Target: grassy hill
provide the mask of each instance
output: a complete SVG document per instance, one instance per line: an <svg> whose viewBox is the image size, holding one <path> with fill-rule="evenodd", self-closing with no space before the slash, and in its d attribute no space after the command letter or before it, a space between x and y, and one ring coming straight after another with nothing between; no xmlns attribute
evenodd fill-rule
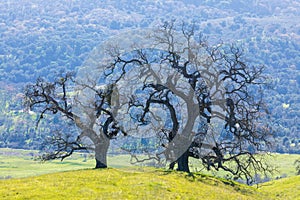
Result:
<svg viewBox="0 0 300 200"><path fill-rule="evenodd" d="M286 178L285 178L274 181L264 183L260 189L258 190L267 194L269 194L268 195L270 199L274 199L293 200L299 200L300 198L300 175L292 177Z"/></svg>
<svg viewBox="0 0 300 200"><path fill-rule="evenodd" d="M189 175L189 174L171 171L157 170L150 168L140 168L133 171L116 169L94 170L81 170L56 173L26 178L5 180L0 180L0 199L223 199L296 199L300 197L300 176L290 178L282 179L278 181L270 182L258 189L233 182L198 174Z"/></svg>
<svg viewBox="0 0 300 200"><path fill-rule="evenodd" d="M258 188L248 186L202 174L196 173L192 176L185 173L166 171L162 169L148 168L143 167L137 168L130 165L128 156L117 156L109 157L109 166L116 169L95 170L91 169L94 165L94 160L90 158L86 158L80 154L76 154L62 162L58 161L54 161L42 163L38 161L34 161L34 157L38 152L34 151L10 149L0 149L0 180L0 199L289 199L294 200L300 197L300 176L295 176L295 166L293 166L294 160L299 158L299 155L283 154L274 154L271 159L273 164L278 167L278 173L274 174L274 178L287 176L287 178L265 183ZM192 168L198 166L196 161L192 163ZM204 170L200 173L206 173Z"/></svg>

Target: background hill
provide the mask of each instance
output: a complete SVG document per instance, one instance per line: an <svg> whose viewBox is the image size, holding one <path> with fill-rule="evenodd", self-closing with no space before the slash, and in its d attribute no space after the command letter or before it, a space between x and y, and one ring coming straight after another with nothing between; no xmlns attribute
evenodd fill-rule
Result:
<svg viewBox="0 0 300 200"><path fill-rule="evenodd" d="M266 92L268 106L274 122L273 126L276 139L274 146L274 151L279 152L300 153L300 140L299 136L300 124L300 102L299 95L300 73L300 3L296 0L285 0L281 1L273 0L231 0L223 1L207 0L203 1L189 0L175 1L151 0L141 1L123 0L117 1L101 0L55 0L47 2L39 0L9 0L0 3L0 96L0 147L26 148L40 149L42 140L51 134L52 128L59 123L59 119L49 119L38 130L34 129L36 114L24 112L22 105L22 89L26 83L32 82L40 76L44 77L50 80L61 70L76 70L88 56L90 51L108 37L125 30L137 28L157 27L165 21L176 19L177 21L194 22L197 26L208 38L211 43L228 42L234 42L244 47L247 60L253 63L266 65L266 73L271 77L269 81L273 89Z"/></svg>

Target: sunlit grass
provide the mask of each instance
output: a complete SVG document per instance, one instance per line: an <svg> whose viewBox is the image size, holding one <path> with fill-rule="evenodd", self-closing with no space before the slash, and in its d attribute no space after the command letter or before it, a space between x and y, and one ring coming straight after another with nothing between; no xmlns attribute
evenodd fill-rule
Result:
<svg viewBox="0 0 300 200"><path fill-rule="evenodd" d="M193 176L185 173L156 170L152 168L143 168L143 171L136 170L135 172L118 169L91 170L82 170L50 174L34 177L19 179L4 180L0 181L0 198L3 199L92 199L267 199L266 194L259 194L257 190L248 186L242 185L232 182L224 182L215 178L196 174Z"/></svg>
<svg viewBox="0 0 300 200"><path fill-rule="evenodd" d="M57 172L74 170L83 169L89 169L94 168L95 164L95 160L92 158L86 157L82 154L78 153L73 155L73 156L62 161L58 160L49 161L43 162L36 160L37 151L24 150L10 149L6 149L2 148L0 151L0 179L17 178L25 177ZM127 156L122 155L118 156L110 156L108 159L109 166L119 168L123 167L130 166L129 159L131 159Z"/></svg>
<svg viewBox="0 0 300 200"><path fill-rule="evenodd" d="M300 154L282 154L274 153L269 155L265 158L268 163L274 170L273 174L270 174L270 179L275 179L293 176L297 175L296 174L296 168L294 164L295 160L300 159ZM195 159L190 159L191 164L190 164L192 172L193 171L197 171L202 173L216 176L221 177L225 177L226 175L230 175L230 174L226 172L221 170L217 171L208 171L202 166L200 161Z"/></svg>
<svg viewBox="0 0 300 200"><path fill-rule="evenodd" d="M126 155L109 156L108 163L111 168L102 170L94 170L95 160L86 155L78 153L62 162L58 161L41 162L34 160L37 151L16 150L8 149L0 149L0 179L0 199L294 199L300 198L300 176L295 176L296 170L293 164L296 159L299 159L300 155L280 154L274 154L270 159L270 163L277 166L278 172L273 178L285 176L291 177L261 184L259 188L244 185L222 179L218 179L204 174L206 170L190 175L185 173L145 167L132 167L130 164L130 157ZM194 168L198 162L194 160L190 162Z"/></svg>
<svg viewBox="0 0 300 200"><path fill-rule="evenodd" d="M64 162L60 162L59 160L46 162L36 161L34 156L30 155L31 151L18 150L16 155L12 154L8 152L3 154L3 149L1 149L2 154L0 154L0 178L4 179L11 178L16 178L39 175L47 173L51 173L55 172L72 170L77 169L90 168L94 165L92 160L87 160L87 162L83 162L83 158L74 160L70 159L65 160Z"/></svg>
<svg viewBox="0 0 300 200"><path fill-rule="evenodd" d="M295 176L293 177L285 178L274 181L263 183L259 189L259 191L260 191L266 194L271 198L275 198L287 200L299 200L300 198L300 176Z"/></svg>
<svg viewBox="0 0 300 200"><path fill-rule="evenodd" d="M276 166L278 172L274 175L278 175L279 177L286 176L292 176L296 175L296 169L294 164L295 162L295 160L300 159L300 154L273 154L273 156L270 160L270 163L275 166Z"/></svg>
<svg viewBox="0 0 300 200"><path fill-rule="evenodd" d="M0 148L0 179L11 178L16 178L40 175L43 174L56 172L73 170L84 169L89 169L94 168L95 162L93 158L86 154L77 153L73 156L62 161L58 160L43 162L38 161L34 160L38 152L36 151L24 150L10 149ZM296 169L294 165L295 160L300 159L300 155L296 154L272 154L272 156L268 158L270 164L277 168L277 171L270 178L274 179L279 178L292 176L296 175ZM132 166L130 163L130 155L118 155L114 156L110 155L108 157L108 166L114 168L127 168ZM199 172L220 177L224 177L226 173L221 171L217 172L207 171L200 165L200 161L194 159L190 159L191 165L191 170L194 172Z"/></svg>

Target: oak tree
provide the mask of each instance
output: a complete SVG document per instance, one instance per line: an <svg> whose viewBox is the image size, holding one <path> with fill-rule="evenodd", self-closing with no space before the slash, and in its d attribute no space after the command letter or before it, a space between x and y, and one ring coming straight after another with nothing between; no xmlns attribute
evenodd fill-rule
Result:
<svg viewBox="0 0 300 200"><path fill-rule="evenodd" d="M142 134L144 138L151 134L159 138L161 151L151 156L148 151L143 152L150 158L160 161L162 156L170 163L169 167L173 169L177 163L178 170L189 172L189 157L199 159L208 170L225 170L237 178L244 178L249 183L253 183L255 174L272 172L272 169L263 161L270 145L271 129L266 122L267 118L267 109L263 99L263 93L265 78L263 74L263 66L256 66L247 63L244 58L243 49L234 44L218 43L211 45L201 34L197 33L194 26L185 24L178 26L171 22L143 37L152 44L143 46L144 40L139 37L139 42L133 42L134 50L125 52L115 47L111 53L113 61L107 67L107 76L113 76L122 100L120 104L117 120L123 121L125 131L131 134ZM132 153L138 162L137 156ZM148 160L143 157L141 161Z"/></svg>
<svg viewBox="0 0 300 200"><path fill-rule="evenodd" d="M37 126L43 118L50 115L61 115L65 123L70 122L72 128L66 129L59 129L52 134L54 135L46 140L46 145L50 146L49 151L42 156L42 160L60 159L62 160L71 155L76 151L83 151L90 150L95 152L96 168L107 168L107 153L111 139L121 132L125 134L127 133L121 131L113 117L112 110L110 105L111 101L110 97L113 90L113 86L107 87L102 87L93 88L89 85L80 85L81 89L87 88L93 90L94 100L90 106L85 108L85 112L82 110L76 111L75 102L79 100L80 92L74 89L75 85L75 74L70 72L64 73L57 77L55 81L47 81L41 78L36 81L36 83L27 85L25 92L25 101L28 108L38 113ZM83 105L84 101L77 104Z"/></svg>

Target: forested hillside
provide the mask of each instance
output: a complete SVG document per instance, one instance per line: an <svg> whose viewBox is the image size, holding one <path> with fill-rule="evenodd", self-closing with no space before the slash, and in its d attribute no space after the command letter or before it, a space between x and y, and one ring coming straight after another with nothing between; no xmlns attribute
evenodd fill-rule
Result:
<svg viewBox="0 0 300 200"><path fill-rule="evenodd" d="M191 0L174 1L152 0L141 1L125 0L115 1L103 0L69 0L65 1L55 0L51 1L31 0L18 1L14 0L0 2L0 108L0 147L29 148L40 148L41 141L52 132L51 128L60 123L58 119L49 120L50 125L44 124L39 129L35 129L36 114L24 109L22 105L23 88L26 83L35 81L39 76L51 80L61 71L76 70L87 58L91 50L99 45L109 37L117 34L125 30L160 26L163 22L173 20L194 23L199 30L214 44L222 43L236 43L244 48L246 58L250 63L266 65L265 73L270 84L265 93L269 111L272 115L274 134L276 138L274 145L274 151L281 152L300 153L300 109L300 97L299 93L300 77L300 2L296 0L233 0L223 1L207 0L203 1Z"/></svg>

